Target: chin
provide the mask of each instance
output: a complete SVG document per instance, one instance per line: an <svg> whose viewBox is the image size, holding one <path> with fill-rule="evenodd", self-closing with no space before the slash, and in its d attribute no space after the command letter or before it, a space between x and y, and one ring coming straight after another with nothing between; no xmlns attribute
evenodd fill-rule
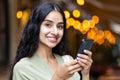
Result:
<svg viewBox="0 0 120 80"><path fill-rule="evenodd" d="M48 47L53 48L58 44L49 44Z"/></svg>
<svg viewBox="0 0 120 80"><path fill-rule="evenodd" d="M53 48L57 45L52 45L48 47Z"/></svg>

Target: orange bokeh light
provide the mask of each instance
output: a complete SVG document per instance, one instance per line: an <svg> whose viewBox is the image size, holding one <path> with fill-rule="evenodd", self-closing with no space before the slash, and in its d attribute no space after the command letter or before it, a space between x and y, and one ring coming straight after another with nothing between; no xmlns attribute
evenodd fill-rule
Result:
<svg viewBox="0 0 120 80"><path fill-rule="evenodd" d="M100 30L99 30L95 36L94 41L98 43L98 44L102 44L104 41L104 32Z"/></svg>
<svg viewBox="0 0 120 80"><path fill-rule="evenodd" d="M84 5L84 0L76 0L78 5Z"/></svg>
<svg viewBox="0 0 120 80"><path fill-rule="evenodd" d="M75 19L73 27L78 30L79 30L81 25L80 21L76 20Z"/></svg>
<svg viewBox="0 0 120 80"><path fill-rule="evenodd" d="M108 30L106 30L105 32L104 30L105 38L106 39L112 44L116 43L115 42L115 39L111 32Z"/></svg>
<svg viewBox="0 0 120 80"><path fill-rule="evenodd" d="M70 16L70 12L66 10L64 12L66 18L69 18Z"/></svg>
<svg viewBox="0 0 120 80"><path fill-rule="evenodd" d="M99 17L95 15L93 16L92 17L92 22L93 20L96 24L99 23Z"/></svg>
<svg viewBox="0 0 120 80"><path fill-rule="evenodd" d="M94 39L96 34L97 34L98 30L96 27L91 29L90 29L87 34L87 38L90 39Z"/></svg>
<svg viewBox="0 0 120 80"><path fill-rule="evenodd" d="M73 11L73 15L75 18L79 18L80 16L80 11L76 9L74 10Z"/></svg>
<svg viewBox="0 0 120 80"><path fill-rule="evenodd" d="M73 26L75 21L73 18L69 18L67 19L67 23L69 26Z"/></svg>

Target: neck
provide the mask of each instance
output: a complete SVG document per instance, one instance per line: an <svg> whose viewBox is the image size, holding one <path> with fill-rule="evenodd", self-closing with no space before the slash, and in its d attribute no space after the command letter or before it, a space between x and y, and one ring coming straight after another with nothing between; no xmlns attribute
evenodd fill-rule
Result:
<svg viewBox="0 0 120 80"><path fill-rule="evenodd" d="M50 59L54 58L52 51L52 48L50 48L46 46L42 46L44 45L40 46L39 46L36 52L38 55L47 60Z"/></svg>
<svg viewBox="0 0 120 80"><path fill-rule="evenodd" d="M49 46L43 45L41 44L38 48L36 52L40 57L44 59L47 64L55 71L57 69L58 65L57 61L55 57L52 52L52 48L48 47Z"/></svg>

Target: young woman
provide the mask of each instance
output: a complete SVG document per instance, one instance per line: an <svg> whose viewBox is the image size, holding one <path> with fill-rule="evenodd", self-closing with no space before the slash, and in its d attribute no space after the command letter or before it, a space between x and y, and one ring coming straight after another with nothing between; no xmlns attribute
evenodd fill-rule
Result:
<svg viewBox="0 0 120 80"><path fill-rule="evenodd" d="M80 80L80 75L76 72L81 71L82 75L82 80L89 80L89 73L92 62L91 56L92 54L92 52L87 50L84 51L86 55L80 54L82 55L78 55L77 59L73 59L73 58L69 56L70 60L66 62L63 61L65 60L61 57L64 55L68 54L67 50L66 33L66 23L65 16L62 9L55 3L46 2L36 7L31 14L29 19L24 30L22 35L21 40L18 47L17 52L10 76L10 80Z"/></svg>

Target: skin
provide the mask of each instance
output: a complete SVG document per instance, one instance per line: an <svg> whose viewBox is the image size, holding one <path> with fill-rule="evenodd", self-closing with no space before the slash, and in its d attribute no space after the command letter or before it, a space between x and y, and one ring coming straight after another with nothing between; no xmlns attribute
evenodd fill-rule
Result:
<svg viewBox="0 0 120 80"><path fill-rule="evenodd" d="M90 68L93 62L92 57L91 59L92 55L92 52L88 50L84 50L84 53L88 55L80 54L79 53L77 59L79 64L80 66L81 64L82 70L81 71L82 75L82 79L85 80L89 80L89 76Z"/></svg>
<svg viewBox="0 0 120 80"><path fill-rule="evenodd" d="M58 65L57 61L52 52L52 48L56 46L61 40L63 36L64 32L64 28L63 25L64 27L62 16L58 11L54 10L55 11L50 12L46 17L40 26L40 33L39 37L40 41L39 42L39 46L36 52L40 57L42 57L51 68L54 72L55 72L53 77L52 80L65 80L69 78L76 72L81 71L82 73L83 80L89 80L89 73L92 62L92 61L91 57L92 53L91 51L85 50L85 53L88 55L78 55L77 59L73 60L71 60L62 64L62 65L58 67Z"/></svg>

